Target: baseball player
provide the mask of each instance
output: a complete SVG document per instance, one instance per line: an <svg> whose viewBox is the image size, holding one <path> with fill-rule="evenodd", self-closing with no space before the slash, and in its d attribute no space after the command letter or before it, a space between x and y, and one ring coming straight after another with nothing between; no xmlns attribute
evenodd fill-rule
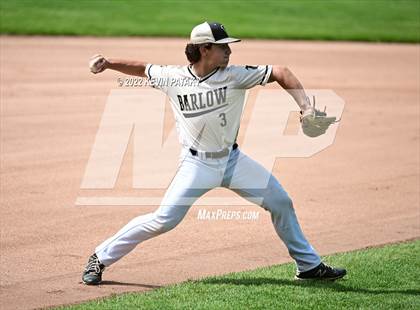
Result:
<svg viewBox="0 0 420 310"><path fill-rule="evenodd" d="M222 187L228 188L271 213L272 222L277 234L286 246L297 267L296 279L303 280L309 279L334 280L346 276L346 270L331 267L323 263L320 257L306 239L300 227L290 198L278 181L269 171L240 151L236 142L246 90L258 85L276 82L290 93L302 111L302 127L314 137L324 132L332 120L312 106L302 86L292 72L286 68L272 65L244 66L228 65L231 52L229 44L239 42L239 39L229 37L223 25L216 22L205 22L193 28L185 53L190 64L185 66L174 66L149 64L139 61L108 59L100 55L94 56L90 63L90 68L93 73L98 73L108 69L114 70L130 75L146 77L152 82L153 87L165 93L169 98L174 114L180 142L183 146L178 169L164 196L160 206L155 212L137 217L132 220L113 236L97 246L83 273L82 279L85 284L96 285L102 281L102 274L105 268L113 264L131 251L140 243L170 230L180 223L193 203L200 197L213 188ZM186 80L191 79L197 83L186 86L181 83L172 83L167 80Z"/></svg>

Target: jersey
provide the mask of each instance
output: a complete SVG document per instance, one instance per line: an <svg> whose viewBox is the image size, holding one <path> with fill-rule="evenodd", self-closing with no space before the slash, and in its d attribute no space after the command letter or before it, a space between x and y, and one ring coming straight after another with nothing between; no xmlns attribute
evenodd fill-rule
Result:
<svg viewBox="0 0 420 310"><path fill-rule="evenodd" d="M244 107L246 90L257 85L265 85L268 81L272 71L272 66L268 65L250 66L239 66L233 65L223 68L219 67L203 77L199 77L195 74L192 65L184 66L163 66L152 64L147 64L145 72L152 86L162 91L168 96L174 113L176 126L180 143L185 147L200 151L216 152L231 146L235 143L238 134L242 112Z"/></svg>

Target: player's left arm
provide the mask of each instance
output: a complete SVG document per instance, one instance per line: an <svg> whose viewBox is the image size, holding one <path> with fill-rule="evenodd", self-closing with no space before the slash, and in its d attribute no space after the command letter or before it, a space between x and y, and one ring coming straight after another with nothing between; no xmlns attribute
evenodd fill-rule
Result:
<svg viewBox="0 0 420 310"><path fill-rule="evenodd" d="M317 137L325 133L331 124L336 123L336 117L328 117L324 108L324 112L315 109L315 101L312 107L309 99L306 95L304 88L300 82L288 68L273 65L271 74L267 82L271 82L275 81L291 95L300 107L302 112L301 120L303 132L306 135L313 138Z"/></svg>
<svg viewBox="0 0 420 310"><path fill-rule="evenodd" d="M268 83L274 82L275 81L291 95L299 106L302 112L312 109L309 99L306 94L304 89L302 85L297 78L287 67L277 66L273 66L271 74L269 78Z"/></svg>

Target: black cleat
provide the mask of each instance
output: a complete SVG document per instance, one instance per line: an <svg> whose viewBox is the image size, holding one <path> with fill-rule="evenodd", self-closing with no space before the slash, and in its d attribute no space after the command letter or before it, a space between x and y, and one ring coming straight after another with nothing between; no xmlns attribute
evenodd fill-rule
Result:
<svg viewBox="0 0 420 310"><path fill-rule="evenodd" d="M295 275L295 279L298 280L331 280L331 281L342 278L347 274L346 269L334 268L323 263L322 263L316 267L315 268L305 272L298 273Z"/></svg>
<svg viewBox="0 0 420 310"><path fill-rule="evenodd" d="M84 284L89 285L97 285L101 283L102 279L102 272L104 271L105 267L99 260L96 254L94 254L89 257L88 263L83 273L82 280Z"/></svg>

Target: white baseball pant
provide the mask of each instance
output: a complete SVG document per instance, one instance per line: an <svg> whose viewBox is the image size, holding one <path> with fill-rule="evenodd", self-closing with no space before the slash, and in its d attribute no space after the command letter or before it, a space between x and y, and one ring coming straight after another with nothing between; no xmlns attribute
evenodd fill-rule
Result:
<svg viewBox="0 0 420 310"><path fill-rule="evenodd" d="M165 194L160 206L155 212L137 217L132 220L113 236L97 247L95 251L99 259L106 267L114 263L134 249L141 242L171 230L180 223L193 203L208 191L217 187L227 187L246 199L262 207L271 213L272 222L277 233L286 246L291 256L295 261L299 272L307 271L319 265L321 261L320 257L306 239L300 227L290 198L277 180L269 171L237 149L231 151L229 156L218 159L205 159L201 156L193 156L188 149L183 149L177 172Z"/></svg>

